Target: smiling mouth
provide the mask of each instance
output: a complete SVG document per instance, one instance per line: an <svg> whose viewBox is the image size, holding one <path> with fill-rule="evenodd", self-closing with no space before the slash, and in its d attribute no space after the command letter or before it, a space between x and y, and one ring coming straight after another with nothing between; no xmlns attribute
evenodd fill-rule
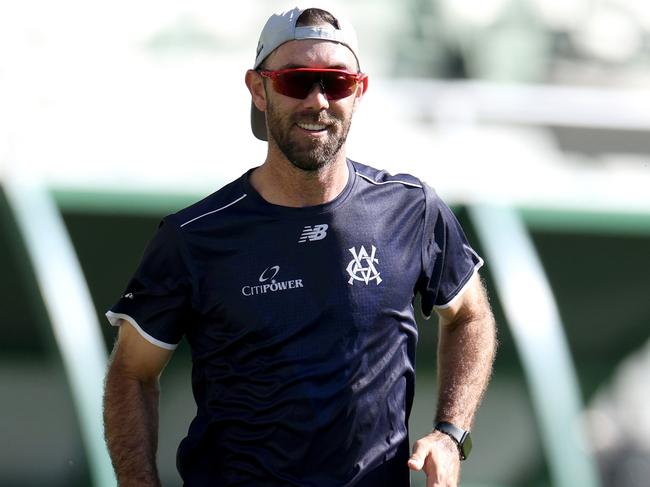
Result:
<svg viewBox="0 0 650 487"><path fill-rule="evenodd" d="M317 133L318 132L322 132L327 130L328 126L323 124L307 123L296 123L297 126L304 130Z"/></svg>

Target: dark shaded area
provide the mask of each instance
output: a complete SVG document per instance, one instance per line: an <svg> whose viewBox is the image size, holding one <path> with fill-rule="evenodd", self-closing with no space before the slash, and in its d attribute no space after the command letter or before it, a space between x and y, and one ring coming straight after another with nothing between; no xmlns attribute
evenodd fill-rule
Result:
<svg viewBox="0 0 650 487"><path fill-rule="evenodd" d="M532 236L542 260L561 312L567 336L585 398L590 398L597 386L609 379L614 364L641 346L649 338L648 318L650 314L650 280L647 275L650 268L650 239L646 237L626 235L571 234L533 231Z"/></svg>
<svg viewBox="0 0 650 487"><path fill-rule="evenodd" d="M91 293L97 314L107 346L111 349L116 331L108 322L104 314L121 295L138 264L146 245L155 232L162 217L141 216L135 215L127 217L120 215L96 214L81 212L65 212L64 220L74 245Z"/></svg>
<svg viewBox="0 0 650 487"><path fill-rule="evenodd" d="M8 204L4 191L0 187L0 303L2 330L0 342L0 358L9 360L12 356L41 358L51 352L52 335L46 313L31 266L27 265L27 255L23 241Z"/></svg>

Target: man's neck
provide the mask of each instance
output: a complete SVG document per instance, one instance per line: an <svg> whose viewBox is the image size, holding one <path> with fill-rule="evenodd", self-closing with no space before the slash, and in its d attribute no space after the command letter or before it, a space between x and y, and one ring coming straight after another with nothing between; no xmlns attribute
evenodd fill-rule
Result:
<svg viewBox="0 0 650 487"><path fill-rule="evenodd" d="M333 200L342 192L350 176L343 146L336 159L329 164L316 171L307 171L297 168L284 157L273 157L269 154L263 165L254 170L250 177L250 183L263 199L273 204L290 207L300 207L313 206L326 203Z"/></svg>

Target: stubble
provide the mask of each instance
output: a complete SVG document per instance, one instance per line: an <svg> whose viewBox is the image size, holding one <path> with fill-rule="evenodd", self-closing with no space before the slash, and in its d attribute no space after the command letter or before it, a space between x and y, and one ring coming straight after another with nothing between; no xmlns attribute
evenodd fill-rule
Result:
<svg viewBox="0 0 650 487"><path fill-rule="evenodd" d="M297 168L309 172L316 172L329 165L335 160L347 138L351 123L351 115L346 119L341 119L334 116L326 110L317 111L305 111L292 114L282 114L267 93L267 101L266 114L270 135L274 142L289 162ZM297 122L306 123L324 124L328 125L328 135L322 140L305 138L296 134L295 126Z"/></svg>

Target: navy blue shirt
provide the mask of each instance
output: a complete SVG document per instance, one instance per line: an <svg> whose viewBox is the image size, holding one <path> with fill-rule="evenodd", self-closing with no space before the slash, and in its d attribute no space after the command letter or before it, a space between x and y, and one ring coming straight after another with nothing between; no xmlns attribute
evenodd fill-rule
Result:
<svg viewBox="0 0 650 487"><path fill-rule="evenodd" d="M393 175L348 160L350 175L345 189L332 201L319 206L292 208L273 205L262 199L249 183L249 172L201 201L163 219L124 295L107 314L113 325L121 318L129 320L149 342L173 350L184 336L189 343L193 359L192 384L198 412L178 450L178 467L186 486L409 486L407 424L413 398L417 330L413 307L415 293L421 293L422 312L429 316L435 306L447 307L483 263L479 256L471 249L456 218L431 188L409 174Z"/></svg>

